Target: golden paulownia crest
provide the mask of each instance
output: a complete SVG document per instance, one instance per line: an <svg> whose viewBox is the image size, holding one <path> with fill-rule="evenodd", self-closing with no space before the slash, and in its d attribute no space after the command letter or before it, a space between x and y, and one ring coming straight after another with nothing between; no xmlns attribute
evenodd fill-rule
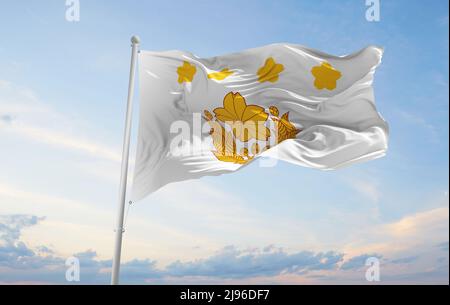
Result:
<svg viewBox="0 0 450 305"><path fill-rule="evenodd" d="M230 92L226 94L223 100L223 107L214 108L213 113L204 109L204 117L211 127L210 134L214 147L213 153L220 161L244 164L252 159L258 154L270 147L269 138L271 135L271 131L267 126L269 120L273 122L275 133L275 143L277 144L285 140L294 138L301 130L295 127L289 120L289 113L287 112L280 117L278 108L274 106L269 106L269 113L267 113L265 108L257 105L247 105L244 97L239 93ZM238 148L238 141L244 147ZM254 142L250 145L250 141Z"/></svg>

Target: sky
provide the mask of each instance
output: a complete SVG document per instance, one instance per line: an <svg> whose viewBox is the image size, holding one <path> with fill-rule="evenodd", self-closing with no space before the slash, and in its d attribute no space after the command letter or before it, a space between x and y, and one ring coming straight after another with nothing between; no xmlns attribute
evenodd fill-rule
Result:
<svg viewBox="0 0 450 305"><path fill-rule="evenodd" d="M384 158L333 171L325 172L280 162L275 167L262 168L253 163L237 173L171 184L130 207L127 214L123 248L122 283L136 284L449 284L449 202L448 194L449 118L449 38L448 1L381 0L379 22L368 22L365 18L367 7L364 0L330 1L131 1L80 0L80 20L75 22L66 21L66 1L0 0L0 283L108 284L113 250L122 142L130 61L130 36L139 34L143 50L186 50L204 58L278 42L299 44L337 55L349 54L371 44L385 47L382 65L377 69L374 85L377 108L390 125L389 150ZM371 256L380 261L380 282L367 282L365 262ZM66 260L74 256L80 260L80 282L68 282ZM135 99L131 149L131 173L136 148L138 104Z"/></svg>

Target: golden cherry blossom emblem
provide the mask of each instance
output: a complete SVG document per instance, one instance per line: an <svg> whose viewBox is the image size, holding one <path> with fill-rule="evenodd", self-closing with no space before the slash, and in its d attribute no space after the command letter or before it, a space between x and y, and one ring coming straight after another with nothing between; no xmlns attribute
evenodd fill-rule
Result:
<svg viewBox="0 0 450 305"><path fill-rule="evenodd" d="M211 136L214 147L213 153L218 160L225 162L244 164L251 160L258 154L270 148L270 135L274 134L276 144L288 139L293 139L302 130L295 127L289 120L289 113L287 112L280 117L278 108L274 106L269 107L270 117L263 107L256 105L247 105L244 97L239 93L230 92L223 98L223 107L215 108L212 113L207 110L203 110L204 118L208 123L211 128L209 134ZM268 120L272 121L272 127L275 128L274 133L264 125Z"/></svg>
<svg viewBox="0 0 450 305"><path fill-rule="evenodd" d="M225 68L218 72L209 73L208 76L209 79L219 80L219 81L223 80L234 73L234 72L229 70L228 68Z"/></svg>
<svg viewBox="0 0 450 305"><path fill-rule="evenodd" d="M265 62L264 66L258 69L257 73L258 77L258 81L262 83L263 82L268 81L273 83L277 81L278 81L279 75L284 69L284 65L276 63L274 59L270 56Z"/></svg>
<svg viewBox="0 0 450 305"><path fill-rule="evenodd" d="M341 78L341 72L332 67L328 62L323 62L320 66L316 66L311 69L311 72L315 78L314 85L317 89L321 90L325 88L325 89L332 90L336 88L337 80Z"/></svg>
<svg viewBox="0 0 450 305"><path fill-rule="evenodd" d="M189 61L184 61L182 66L179 66L177 69L178 79L178 83L182 84L184 82L192 82L193 79L196 72L196 67L188 62Z"/></svg>
<svg viewBox="0 0 450 305"><path fill-rule="evenodd" d="M263 107L255 105L247 105L245 100L240 93L229 92L224 98L223 103L223 108L217 108L213 111L215 114L217 119L222 122L227 124L231 127L236 138L243 142L246 142L251 139L266 140L270 135L270 130L262 124L267 121L268 115Z"/></svg>

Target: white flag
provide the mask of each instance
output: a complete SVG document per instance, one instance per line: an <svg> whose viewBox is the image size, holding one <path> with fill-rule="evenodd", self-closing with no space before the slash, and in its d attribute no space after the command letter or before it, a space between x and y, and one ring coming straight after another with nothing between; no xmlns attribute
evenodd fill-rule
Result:
<svg viewBox="0 0 450 305"><path fill-rule="evenodd" d="M383 156L387 150L388 134L388 125L376 110L372 85L374 73L381 60L382 48L368 47L352 55L336 57L297 45L285 44L275 44L227 55L203 59L187 52L178 51L156 52L141 51L139 55L140 97L140 118L137 153L133 186L133 200L138 200L168 183L211 175L216 175L237 170L261 156L267 156L300 165L322 169L333 169L346 165Z"/></svg>

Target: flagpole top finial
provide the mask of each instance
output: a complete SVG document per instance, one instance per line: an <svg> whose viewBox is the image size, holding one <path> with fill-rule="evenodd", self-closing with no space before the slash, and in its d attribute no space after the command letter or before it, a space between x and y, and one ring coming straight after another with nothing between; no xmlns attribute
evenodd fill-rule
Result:
<svg viewBox="0 0 450 305"><path fill-rule="evenodd" d="M140 38L137 36L132 36L131 40L132 44L139 44L140 42Z"/></svg>

